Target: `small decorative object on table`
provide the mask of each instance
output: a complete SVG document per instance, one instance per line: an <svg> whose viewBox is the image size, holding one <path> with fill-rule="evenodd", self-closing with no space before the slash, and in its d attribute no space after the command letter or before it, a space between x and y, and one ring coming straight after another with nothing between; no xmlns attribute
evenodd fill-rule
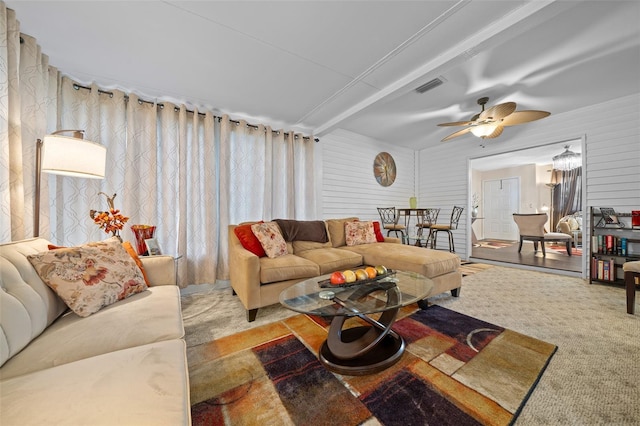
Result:
<svg viewBox="0 0 640 426"><path fill-rule="evenodd" d="M154 237L156 226L148 225L132 225L131 229L136 239L136 248L138 255L146 255L148 252L147 246L145 240L149 239Z"/></svg>
<svg viewBox="0 0 640 426"><path fill-rule="evenodd" d="M156 238L150 238L145 240L146 245L147 249L148 255L161 255L161 251L158 242Z"/></svg>
<svg viewBox="0 0 640 426"><path fill-rule="evenodd" d="M478 213L478 209L480 200L480 198L477 193L474 193L472 199L472 208L471 215L473 218L477 217Z"/></svg>
<svg viewBox="0 0 640 426"><path fill-rule="evenodd" d="M601 207L600 212L602 217L601 218L596 225L596 227L605 227L609 225L613 225L615 227L624 228L625 224L618 219L618 217L613 208Z"/></svg>
<svg viewBox="0 0 640 426"><path fill-rule="evenodd" d="M107 211L102 211L90 210L90 216L99 227L104 230L105 233L110 233L121 240L120 232L123 228L125 223L130 219L122 215L119 210L114 208L114 200L117 194L113 194L112 198L103 192L99 192L98 195L102 194L106 197L109 210Z"/></svg>

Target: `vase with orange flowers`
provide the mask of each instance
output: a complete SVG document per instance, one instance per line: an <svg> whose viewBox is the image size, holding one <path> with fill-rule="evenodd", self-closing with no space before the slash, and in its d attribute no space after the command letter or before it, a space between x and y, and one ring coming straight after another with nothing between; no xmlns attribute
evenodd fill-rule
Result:
<svg viewBox="0 0 640 426"><path fill-rule="evenodd" d="M119 210L114 207L114 200L117 194L113 194L111 198L105 192L99 192L98 195L105 195L109 209L105 211L90 210L90 216L94 221L95 224L106 233L110 233L121 240L120 233L129 218L121 214Z"/></svg>

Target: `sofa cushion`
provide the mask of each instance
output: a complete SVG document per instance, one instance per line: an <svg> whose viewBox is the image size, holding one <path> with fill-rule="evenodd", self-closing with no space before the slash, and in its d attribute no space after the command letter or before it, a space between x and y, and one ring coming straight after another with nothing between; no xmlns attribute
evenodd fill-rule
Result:
<svg viewBox="0 0 640 426"><path fill-rule="evenodd" d="M260 282L264 284L294 279L301 279L313 277L320 275L320 267L315 263L296 255L288 254L274 258L260 258Z"/></svg>
<svg viewBox="0 0 640 426"><path fill-rule="evenodd" d="M62 248L31 255L27 257L43 281L56 292L75 313L84 317L88 316L113 303L145 290L147 286L141 271L119 241L114 239L103 241L93 242L78 247Z"/></svg>
<svg viewBox="0 0 640 426"><path fill-rule="evenodd" d="M287 244L281 233L278 225L274 222L268 222L264 223L259 223L251 225L251 229L261 244L266 254L270 258L275 258L284 255L288 253Z"/></svg>
<svg viewBox="0 0 640 426"><path fill-rule="evenodd" d="M386 243L369 244L342 248L362 255L364 264L375 265L382 265L395 270L399 270L412 271L423 275L429 278L433 278L446 273L458 270L460 263L460 258L453 253L400 244Z"/></svg>
<svg viewBox="0 0 640 426"><path fill-rule="evenodd" d="M60 365L112 351L160 341L181 338L184 334L180 308L180 294L177 286L154 286L143 292L111 305L88 317L83 318L70 311L57 320L29 345L7 362L0 370L0 378L4 379Z"/></svg>
<svg viewBox="0 0 640 426"><path fill-rule="evenodd" d="M0 387L0 398L2 405L0 412L0 424L8 425L191 425L187 361L184 340L170 340L113 352L3 381ZM63 346L66 342L60 340L59 345Z"/></svg>
<svg viewBox="0 0 640 426"><path fill-rule="evenodd" d="M335 248L338 247L346 246L345 222L355 221L360 220L356 217L349 217L351 218L337 219L332 219L326 220L327 228L329 232L329 237L333 247Z"/></svg>
<svg viewBox="0 0 640 426"><path fill-rule="evenodd" d="M260 242L253 232L251 228L252 224L240 225L234 228L234 232L243 247L247 250L259 257L267 256Z"/></svg>
<svg viewBox="0 0 640 426"><path fill-rule="evenodd" d="M349 246L364 244L376 243L377 239L374 230L373 223L368 221L354 221L352 222L345 222L345 231L346 245Z"/></svg>
<svg viewBox="0 0 640 426"><path fill-rule="evenodd" d="M356 267L363 264L363 260L360 254L336 248L320 248L322 249L310 250L297 254L300 256L313 262L319 266L321 275L329 273L334 271L347 269Z"/></svg>

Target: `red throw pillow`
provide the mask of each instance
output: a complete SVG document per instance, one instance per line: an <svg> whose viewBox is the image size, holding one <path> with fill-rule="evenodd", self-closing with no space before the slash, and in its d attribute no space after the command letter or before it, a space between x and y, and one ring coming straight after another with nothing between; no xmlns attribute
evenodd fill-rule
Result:
<svg viewBox="0 0 640 426"><path fill-rule="evenodd" d="M381 231L380 223L377 221L373 221L373 225L374 231L376 238L377 242L384 242L384 237Z"/></svg>
<svg viewBox="0 0 640 426"><path fill-rule="evenodd" d="M259 257L265 257L266 254L260 242L257 238L253 233L251 229L251 223L246 225L240 225L234 228L234 233L238 238L242 246L247 250Z"/></svg>

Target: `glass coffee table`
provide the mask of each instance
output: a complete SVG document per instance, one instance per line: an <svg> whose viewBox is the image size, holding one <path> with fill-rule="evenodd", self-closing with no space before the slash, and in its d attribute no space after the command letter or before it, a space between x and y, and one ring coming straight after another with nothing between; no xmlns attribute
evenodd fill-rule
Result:
<svg viewBox="0 0 640 426"><path fill-rule="evenodd" d="M279 297L281 304L294 311L306 314L332 318L327 339L323 344L319 352L319 360L329 369L338 373L348 375L363 375L378 372L392 365L399 360L405 348L405 343L402 337L391 329L400 308L413 303L420 302L420 306L424 306L423 300L430 292L433 287L433 281L417 273L400 271L393 271L390 275L367 283L344 286L324 286L330 275L325 275L300 282L284 290ZM346 320L354 316L363 320L368 324L343 329Z"/></svg>

